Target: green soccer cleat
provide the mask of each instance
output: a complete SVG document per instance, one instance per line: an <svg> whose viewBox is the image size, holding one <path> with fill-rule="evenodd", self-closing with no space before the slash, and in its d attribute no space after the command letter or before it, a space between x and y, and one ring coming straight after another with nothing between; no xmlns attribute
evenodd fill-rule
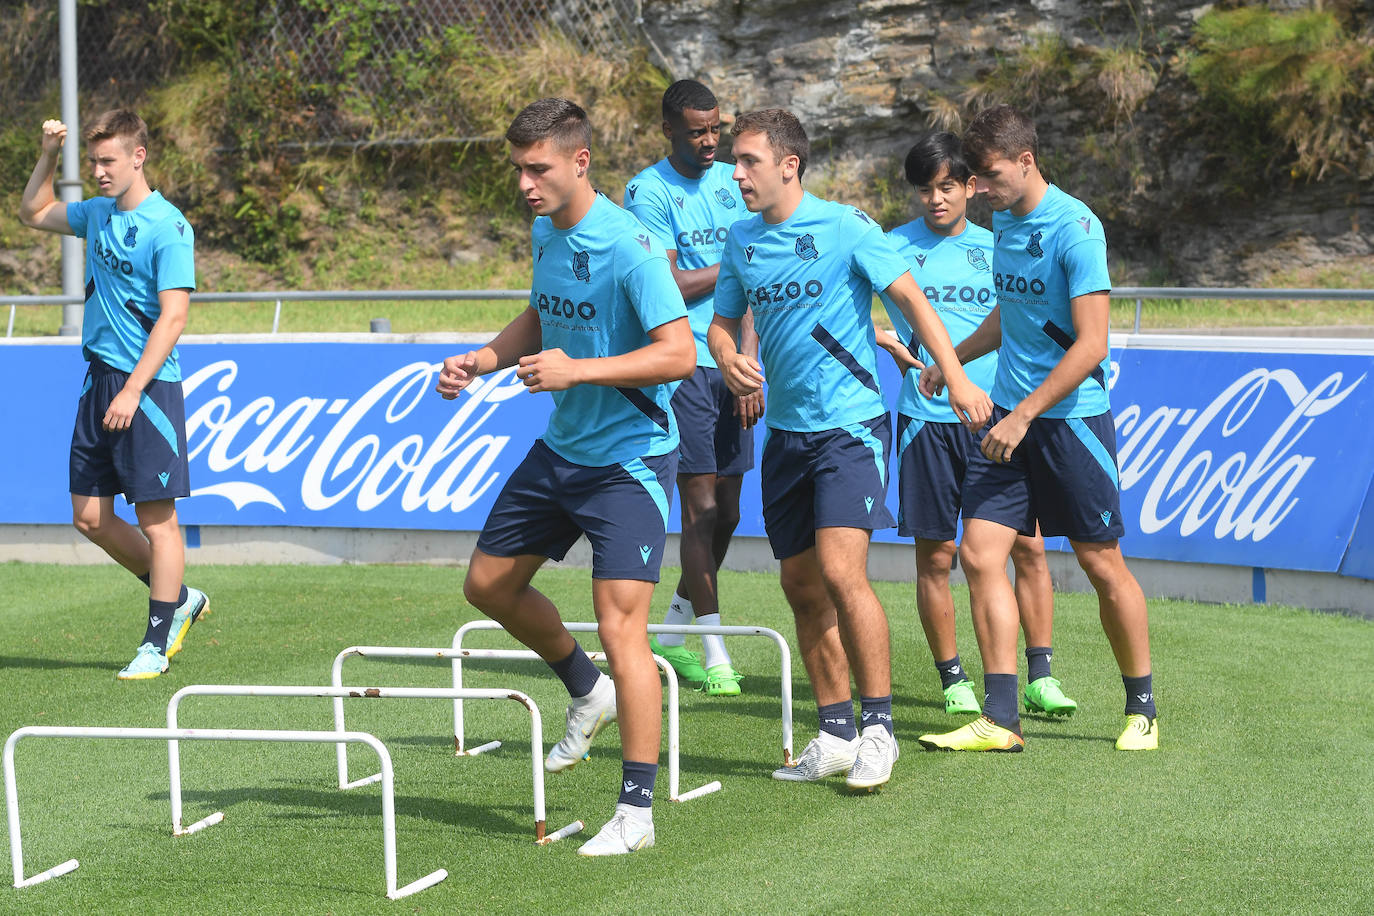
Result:
<svg viewBox="0 0 1374 916"><path fill-rule="evenodd" d="M708 674L702 663L700 654L688 650L685 646L663 646L656 637L650 636L650 646L652 652L668 661L680 679L685 681L695 687L699 687L707 680Z"/></svg>
<svg viewBox="0 0 1374 916"><path fill-rule="evenodd" d="M974 684L968 680L962 680L944 689L945 711L947 715L960 715L964 714L981 715L981 709L974 690Z"/></svg>
<svg viewBox="0 0 1374 916"><path fill-rule="evenodd" d="M725 663L707 668L705 681L699 689L703 691L709 696L738 696L741 692L739 685L742 675L738 674L729 663Z"/></svg>
<svg viewBox="0 0 1374 916"><path fill-rule="evenodd" d="M997 724L984 715L957 730L942 734L931 734L919 736L918 741L927 750L1007 752L1021 752L1024 748L1024 741L1021 736Z"/></svg>
<svg viewBox="0 0 1374 916"><path fill-rule="evenodd" d="M1023 691L1024 705L1028 713L1038 713L1055 717L1069 717L1077 710L1077 703L1062 693L1060 681L1053 677L1045 676L1027 684Z"/></svg>
<svg viewBox="0 0 1374 916"><path fill-rule="evenodd" d="M1128 714L1125 728L1115 743L1116 749L1125 751L1158 750L1158 726L1157 717L1151 717L1140 714Z"/></svg>
<svg viewBox="0 0 1374 916"><path fill-rule="evenodd" d="M197 589L187 586L187 600L177 608L172 618L169 636L169 642L165 654L168 659L174 656L182 647L184 639L192 624L194 624L203 613L208 613L208 596Z"/></svg>
<svg viewBox="0 0 1374 916"><path fill-rule="evenodd" d="M126 666L118 672L117 678L123 680L135 680L156 678L167 671L169 667L167 656L160 651L157 646L149 642L140 646L134 659Z"/></svg>

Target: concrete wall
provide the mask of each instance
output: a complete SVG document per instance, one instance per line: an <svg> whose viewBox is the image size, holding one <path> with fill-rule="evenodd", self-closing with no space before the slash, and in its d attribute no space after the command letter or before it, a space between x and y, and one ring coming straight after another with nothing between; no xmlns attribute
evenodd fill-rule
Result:
<svg viewBox="0 0 1374 916"><path fill-rule="evenodd" d="M478 533L377 529L187 526L188 564L278 564L415 563L444 565L465 563L475 545ZM1129 564L1149 598L1171 598L1220 603L1265 603L1347 613L1374 619L1374 582L1333 574L1134 559ZM103 552L65 525L0 525L0 561L87 564L110 562ZM869 558L870 579L903 582L914 581L914 555L910 545L874 543ZM764 538L736 538L724 565L731 570L776 573L778 567ZM1048 561L1057 591L1087 592L1092 589L1071 554L1051 552ZM582 538L571 550L563 565L590 568L590 545ZM670 533L665 555L678 556L678 536ZM962 573L956 569L952 580L963 583Z"/></svg>

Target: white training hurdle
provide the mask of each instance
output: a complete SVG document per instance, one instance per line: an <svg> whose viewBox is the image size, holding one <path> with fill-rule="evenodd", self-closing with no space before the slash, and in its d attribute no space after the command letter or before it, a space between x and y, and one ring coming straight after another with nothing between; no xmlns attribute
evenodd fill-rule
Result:
<svg viewBox="0 0 1374 916"><path fill-rule="evenodd" d="M270 730L25 726L13 732L6 741L3 752L3 770L10 846L15 888L29 887L75 870L80 863L72 859L27 879L23 878L23 863L14 757L14 748L21 739L35 737L103 739L132 739L177 741L190 740L213 740L318 743L331 744L341 742L366 744L378 754L381 764L384 863L387 897L394 900L410 895L443 881L449 875L445 869L439 869L402 887L397 888L393 768L390 756L384 745L372 735L360 732ZM171 779L175 810L179 807L180 793L179 777ZM189 833L209 824L202 822L181 833ZM180 820L174 813L174 834Z"/></svg>
<svg viewBox="0 0 1374 916"><path fill-rule="evenodd" d="M536 844L545 845L582 830L583 822L579 820L547 836L543 764L542 719L536 704L530 697L520 691L505 689L382 687L347 687L337 684L328 686L246 685L190 685L175 692L169 701L167 709L168 729L177 729L179 704L188 696L252 697L333 697L337 734L344 734L342 705L345 698L365 698L507 700L519 702L529 711L531 718L530 748ZM174 740L168 742L172 791L173 832L178 835L193 833L222 819L222 813L217 813L183 829L180 784L180 759L178 742ZM386 778L383 772L350 783L346 777L346 744L338 743L337 750L339 765L339 788L344 790L367 785Z"/></svg>
<svg viewBox="0 0 1374 916"><path fill-rule="evenodd" d="M539 656L531 650L511 650L368 646L353 646L343 650L335 657L330 678L335 685L342 684L342 663L348 657L452 659L456 670L461 658L494 658L512 660L538 660ZM654 655L655 662L663 673L667 687L669 784L670 800L682 802L721 790L720 781L714 781L684 793L680 793L679 695L676 674L666 660ZM457 756L475 756L501 746L501 741L491 741L470 750L463 748L460 729L455 735L455 748ZM456 714L460 715L466 690L460 683L452 688ZM335 726L341 730L344 726L342 700L335 702ZM346 757L341 748L339 759L341 784L347 781ZM588 653L593 661L605 660L604 652ZM461 719L457 719L457 728L461 729Z"/></svg>
<svg viewBox="0 0 1374 916"><path fill-rule="evenodd" d="M793 764L792 684L790 648L784 638L775 630L764 627L729 625L704 626L688 625L650 624L647 628L650 634L745 636L763 637L772 641L780 652L780 687L783 746L783 764L789 766ZM497 654L509 650L464 650L461 654L453 656L453 681L455 689L462 687L462 658L538 658L534 653L522 653L517 655ZM467 634L474 631L505 631L495 620L482 619L468 622L460 627L453 638L453 649L460 650ZM462 699L454 699L454 727L456 747L459 754L463 754L464 730L464 712ZM571 632L596 632L599 626L594 622L565 622L564 626ZM466 753L479 753L485 746ZM590 653L595 658L602 657L600 653Z"/></svg>

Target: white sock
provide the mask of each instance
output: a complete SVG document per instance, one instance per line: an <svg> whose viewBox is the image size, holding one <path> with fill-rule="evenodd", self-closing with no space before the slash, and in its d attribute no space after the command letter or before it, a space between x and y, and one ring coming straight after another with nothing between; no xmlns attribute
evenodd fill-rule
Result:
<svg viewBox="0 0 1374 916"><path fill-rule="evenodd" d="M704 667L708 670L716 665L731 664L731 658L725 647L722 635L704 634L701 637L704 653ZM713 614L703 615L695 618L696 624L703 626L718 626L722 624L719 612Z"/></svg>
<svg viewBox="0 0 1374 916"><path fill-rule="evenodd" d="M692 623L694 616L690 600L674 594L673 598L664 619L664 623L668 625L687 625ZM683 646L685 642L685 636L681 634L659 633L656 637L660 645L667 647Z"/></svg>
<svg viewBox="0 0 1374 916"><path fill-rule="evenodd" d="M636 821L645 824L652 824L652 808L621 803L617 803L615 810L616 815L623 814Z"/></svg>

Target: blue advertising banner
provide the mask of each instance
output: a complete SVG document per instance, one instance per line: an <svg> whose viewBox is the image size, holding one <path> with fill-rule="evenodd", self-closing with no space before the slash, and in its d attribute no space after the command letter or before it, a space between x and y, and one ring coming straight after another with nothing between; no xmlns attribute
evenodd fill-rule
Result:
<svg viewBox="0 0 1374 916"><path fill-rule="evenodd" d="M441 360L472 345L421 343L186 343L181 344L193 495L178 504L183 524L478 530L507 476L545 426L552 402L548 395L528 395L511 369L481 379L453 402L433 393ZM1374 475L1374 396L1369 383L1374 355L1114 346L1111 383L1128 556L1274 568L1338 571L1374 578L1374 530L1368 517L1352 542ZM68 523L67 444L84 367L75 345L0 346L0 384L21 395L6 402L3 419L12 443L0 456L4 492L0 523ZM745 482L739 535L764 535L756 472ZM893 402L900 380L885 359L883 387ZM892 530L875 534L879 541L901 541Z"/></svg>

